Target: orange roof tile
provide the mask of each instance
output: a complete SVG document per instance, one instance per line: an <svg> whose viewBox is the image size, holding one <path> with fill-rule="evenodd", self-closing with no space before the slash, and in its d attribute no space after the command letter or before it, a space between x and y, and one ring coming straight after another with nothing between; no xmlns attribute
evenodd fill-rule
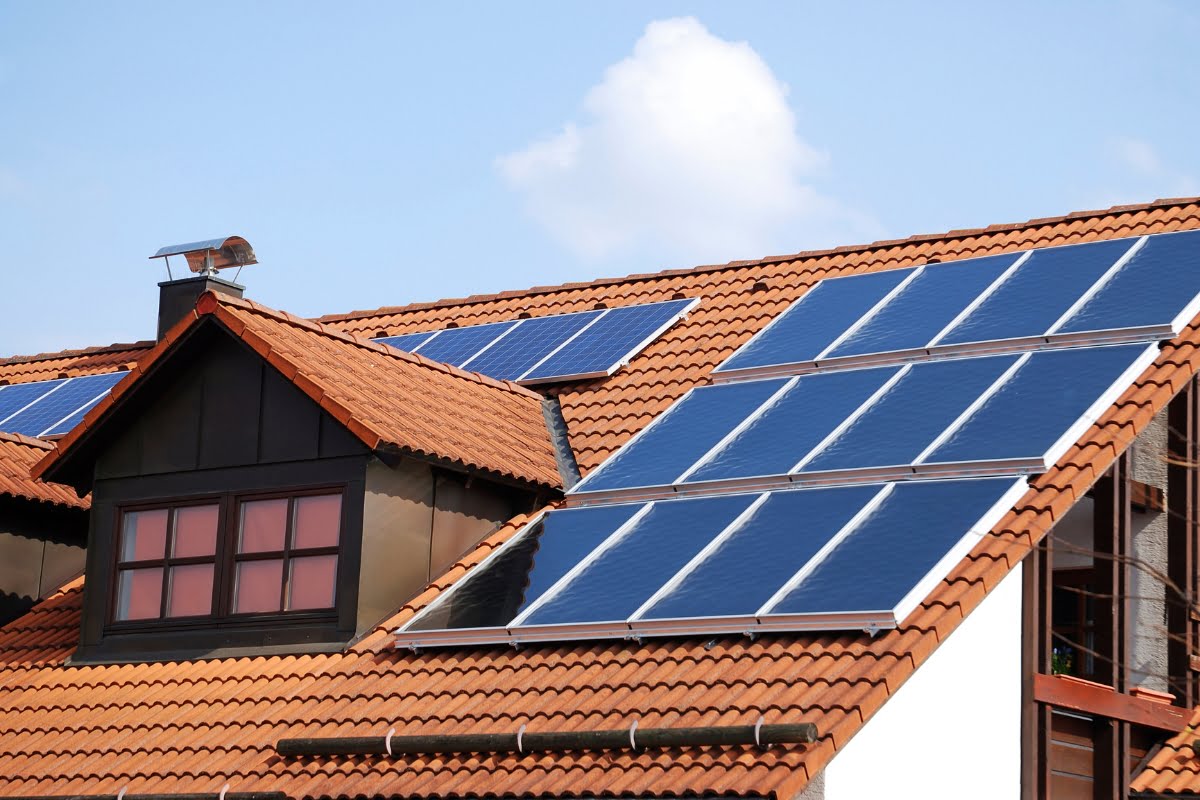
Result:
<svg viewBox="0 0 1200 800"><path fill-rule="evenodd" d="M139 792L214 792L228 781L231 791L281 790L296 798L336 794L421 796L770 794L793 799L1030 549L1200 367L1200 327L1193 326L1164 349L1131 389L1030 490L899 628L873 637L856 633L779 635L698 640L551 644L521 648L475 647L415 654L394 649L391 632L520 528L527 518L513 519L392 618L344 653L63 668L77 641L81 584L73 583L0 632L0 795ZM541 314L580 310L598 302L627 303L670 298L675 292L704 298L699 308L610 379L559 388L573 444L584 466L594 466L686 389L706 381L709 370L820 277L1052 244L1200 227L1200 201L1188 200L879 246L474 300L464 304L393 309L338 322L350 331L400 333L457 321L466 324L516 316L519 309ZM763 714L768 722L815 722L821 738L809 746L689 748L650 752L374 757L291 760L275 756L272 746L279 738L424 732L453 733L594 727L673 726L749 723Z"/></svg>
<svg viewBox="0 0 1200 800"><path fill-rule="evenodd" d="M77 508L88 509L88 501L80 498L71 488L58 484L34 480L30 475L32 467L55 447L42 440L22 435L0 432L0 497L4 495Z"/></svg>
<svg viewBox="0 0 1200 800"><path fill-rule="evenodd" d="M1189 725L1167 741L1159 751L1153 755L1142 771L1134 777L1131 785L1132 791L1161 794L1200 794L1200 755L1193 749L1193 745L1200 737L1200 707L1193 711Z"/></svg>
<svg viewBox="0 0 1200 800"><path fill-rule="evenodd" d="M417 456L446 460L473 469L538 485L561 487L553 443L546 425L541 396L514 383L499 381L388 347L330 327L248 301L209 292L199 299L196 310L167 331L162 341L140 359L134 369L35 467L34 476L53 475L56 463L71 456L77 443L85 440L127 393L135 391L140 379L171 353L174 343L210 316L249 346L370 448L392 447Z"/></svg>
<svg viewBox="0 0 1200 800"><path fill-rule="evenodd" d="M130 368L137 360L154 346L155 342L145 341L129 344L119 344L28 356L16 356L0 359L0 384L13 384L108 373Z"/></svg>

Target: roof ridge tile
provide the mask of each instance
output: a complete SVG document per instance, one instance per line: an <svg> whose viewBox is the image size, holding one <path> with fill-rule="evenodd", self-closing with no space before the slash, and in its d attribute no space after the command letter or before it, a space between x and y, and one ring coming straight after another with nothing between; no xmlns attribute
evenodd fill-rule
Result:
<svg viewBox="0 0 1200 800"><path fill-rule="evenodd" d="M541 395L513 381L498 379L394 348L368 338L360 336L322 322L320 318L314 319L300 317L285 311L278 310L249 299L235 297L208 291L198 300L197 309L206 297L212 297L219 305L236 306L286 322L300 328L380 353L389 357L426 367L436 369L454 376L540 400ZM205 309L204 313L213 313Z"/></svg>
<svg viewBox="0 0 1200 800"><path fill-rule="evenodd" d="M347 322L370 317L491 302L511 297L554 293L576 288L589 288L748 267L806 260L835 255L864 252L938 240L950 241L1003 232L1021 231L1030 228L1045 227L1077 219L1094 218L1174 206L1200 206L1200 196L1179 198L1159 199L1152 202L1073 212L1065 215L1031 219L1021 222L992 224L985 227L953 229L942 233L918 234L903 238L876 241L737 261L602 278L590 281L547 286L535 286L525 289L436 300L323 315L315 318L323 322Z"/></svg>

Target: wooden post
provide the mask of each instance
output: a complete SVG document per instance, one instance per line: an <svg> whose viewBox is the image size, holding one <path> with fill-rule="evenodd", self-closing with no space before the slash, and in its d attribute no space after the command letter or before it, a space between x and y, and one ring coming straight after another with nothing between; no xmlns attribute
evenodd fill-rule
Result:
<svg viewBox="0 0 1200 800"><path fill-rule="evenodd" d="M1023 561L1022 672L1022 759L1021 800L1041 800L1049 796L1050 778L1049 742L1052 708L1036 700L1035 675L1051 672L1052 551L1047 538L1043 544L1032 551Z"/></svg>
<svg viewBox="0 0 1200 800"><path fill-rule="evenodd" d="M1126 560L1132 551L1132 527L1129 476L1129 459L1127 453L1116 460L1108 473L1095 485L1094 494L1093 545L1096 581L1096 681L1113 686L1117 692L1128 692L1129 627L1129 571ZM1094 743L1094 797L1098 800L1123 799L1128 783L1129 728L1127 723L1096 716L1093 723Z"/></svg>
<svg viewBox="0 0 1200 800"><path fill-rule="evenodd" d="M1190 608L1195 604L1198 585L1197 577L1198 499L1197 461L1200 456L1197 445L1197 426L1200 419L1200 393L1194 378L1171 402L1168 408L1168 477L1167 481L1168 537L1168 577L1184 593L1183 597L1167 595L1167 626L1170 636L1168 643L1168 672L1171 678L1170 690L1182 706L1192 707L1200 703L1200 694L1191 658L1197 647L1197 626Z"/></svg>

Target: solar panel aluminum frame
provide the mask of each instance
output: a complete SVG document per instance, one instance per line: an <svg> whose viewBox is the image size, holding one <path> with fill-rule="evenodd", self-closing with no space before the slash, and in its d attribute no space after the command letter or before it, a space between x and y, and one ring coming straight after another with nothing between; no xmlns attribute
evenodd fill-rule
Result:
<svg viewBox="0 0 1200 800"><path fill-rule="evenodd" d="M633 347L607 370L587 373L573 373L569 376L571 380L582 380L608 377L631 362L633 358L655 341L680 320L684 318L699 305L701 298L693 298L679 311ZM573 340L598 323L611 311L617 310L610 308L578 331L557 348L528 369L516 382L530 386L563 381L564 377L553 377L530 379L524 377L534 372L543 363L569 344ZM646 303L638 307L646 307L669 301L658 301L658 303Z"/></svg>
<svg viewBox="0 0 1200 800"><path fill-rule="evenodd" d="M424 647L501 644L516 646L530 643L612 639L637 640L648 637L737 634L751 636L774 631L783 632L862 630L874 635L881 630L898 627L973 548L982 537L987 535L1028 490L1026 482L1019 478L1003 493L892 609L832 613L771 615L768 611L820 564L836 547L836 543L852 533L893 489L887 484L753 615L653 620L636 619L652 604L648 599L628 620L519 627L519 621L529 615L546 598L569 582L570 577L582 570L579 564L548 589L534 605L503 627L450 629L416 632L407 628L438 607L454 590L449 589L406 624L394 632L397 647L418 650ZM541 514L474 568L477 572L515 542L542 519ZM632 526L634 520L648 512L648 507L640 510L582 561L593 561L595 554ZM744 522L762 500L756 500L714 539L726 537ZM681 581L701 560L699 554L673 576L668 583ZM712 541L705 549L711 552L716 546Z"/></svg>

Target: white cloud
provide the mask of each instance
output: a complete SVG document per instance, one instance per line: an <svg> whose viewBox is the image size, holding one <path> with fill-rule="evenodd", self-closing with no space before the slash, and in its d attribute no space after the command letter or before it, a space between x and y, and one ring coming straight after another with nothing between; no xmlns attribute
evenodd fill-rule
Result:
<svg viewBox="0 0 1200 800"><path fill-rule="evenodd" d="M1142 139L1124 136L1116 136L1109 139L1107 149L1117 171L1121 173L1129 191L1113 194L1122 197L1121 202L1127 202L1134 196L1143 201L1156 197L1196 195L1200 190L1200 184L1191 176L1166 163L1160 156L1153 144Z"/></svg>
<svg viewBox="0 0 1200 800"><path fill-rule="evenodd" d="M692 17L651 22L630 56L608 68L601 82L588 91L582 103L583 121L566 123L559 133L497 159L498 169L510 186L524 194L530 213L563 243L585 257L600 258L641 250L671 257L721 260L834 243L839 236L876 234L877 226L815 190L810 181L829 166L829 155L798 136L795 115L787 102L788 89L747 43L722 41Z"/></svg>
<svg viewBox="0 0 1200 800"><path fill-rule="evenodd" d="M1127 168L1144 175L1152 176L1160 174L1162 170L1162 165L1154 146L1143 140L1127 137L1113 137L1110 146L1117 160Z"/></svg>

